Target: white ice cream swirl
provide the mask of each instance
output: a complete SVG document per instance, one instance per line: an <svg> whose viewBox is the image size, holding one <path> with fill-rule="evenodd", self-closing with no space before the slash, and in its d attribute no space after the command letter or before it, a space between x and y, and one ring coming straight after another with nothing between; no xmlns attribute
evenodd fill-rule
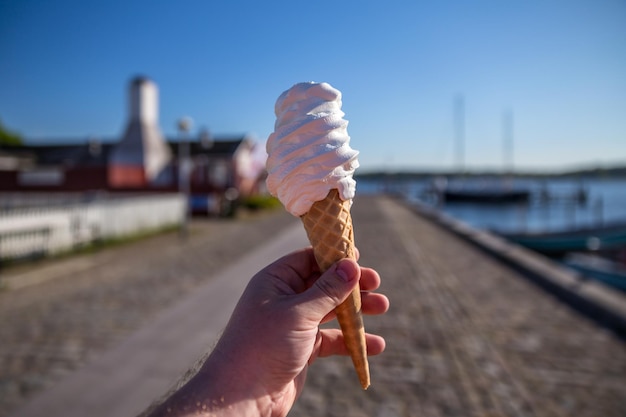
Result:
<svg viewBox="0 0 626 417"><path fill-rule="evenodd" d="M295 216L300 216L308 212L313 203L324 199L331 189L338 189L340 195L343 200L349 200L354 197L356 185L353 175L354 171L359 165L357 159L358 152L349 147L350 138L347 132L348 121L343 119L341 92L326 83L298 83L280 95L275 106L276 121L275 130L269 137L267 143L267 169L268 173L267 184L269 192L280 200L289 212Z"/></svg>

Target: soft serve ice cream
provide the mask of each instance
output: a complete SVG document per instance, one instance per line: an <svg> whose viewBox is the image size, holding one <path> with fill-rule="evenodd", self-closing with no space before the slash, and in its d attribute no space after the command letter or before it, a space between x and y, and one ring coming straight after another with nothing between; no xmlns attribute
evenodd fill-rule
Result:
<svg viewBox="0 0 626 417"><path fill-rule="evenodd" d="M275 130L269 137L267 143L268 158L267 163L268 178L267 183L269 192L280 200L289 212L296 216L300 216L307 212L313 203L324 199L330 190L336 188L343 200L350 200L354 197L356 184L352 176L358 165L357 157L358 152L349 147L350 138L347 132L348 121L343 119L341 92L326 83L305 82L297 84L280 95L275 106L276 121Z"/></svg>

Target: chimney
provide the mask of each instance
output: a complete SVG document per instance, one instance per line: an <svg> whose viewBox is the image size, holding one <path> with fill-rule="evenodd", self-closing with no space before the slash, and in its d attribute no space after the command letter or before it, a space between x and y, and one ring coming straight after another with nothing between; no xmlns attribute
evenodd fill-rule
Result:
<svg viewBox="0 0 626 417"><path fill-rule="evenodd" d="M129 106L130 120L138 120L146 122L144 123L158 124L158 87L151 81L144 77L136 77L131 83L129 94Z"/></svg>
<svg viewBox="0 0 626 417"><path fill-rule="evenodd" d="M137 77L130 81L129 98L129 120L122 140L113 148L109 162L109 184L113 187L143 187L157 182L164 174L164 170L172 158L171 151L163 137L158 124L158 89L155 83L145 77Z"/></svg>

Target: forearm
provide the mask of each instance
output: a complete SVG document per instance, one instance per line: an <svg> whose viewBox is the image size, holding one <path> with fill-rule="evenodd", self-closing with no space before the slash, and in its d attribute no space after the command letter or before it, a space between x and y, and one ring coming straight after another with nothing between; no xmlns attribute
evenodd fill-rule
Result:
<svg viewBox="0 0 626 417"><path fill-rule="evenodd" d="M152 417L213 416L217 417L240 416L271 416L272 410L271 399L255 386L249 377L242 373L233 372L232 367L228 366L227 360L214 352L207 360L198 372L185 385L148 415Z"/></svg>

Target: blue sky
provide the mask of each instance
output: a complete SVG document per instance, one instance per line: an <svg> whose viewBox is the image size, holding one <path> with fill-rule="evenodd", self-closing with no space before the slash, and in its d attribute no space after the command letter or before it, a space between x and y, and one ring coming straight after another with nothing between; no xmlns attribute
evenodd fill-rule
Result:
<svg viewBox="0 0 626 417"><path fill-rule="evenodd" d="M140 73L151 78L160 86L160 125L166 136L176 135L176 122L182 115L194 118L196 128L205 127L217 135L250 133L262 144L273 129L275 99L296 81L326 81L341 90L353 148L360 150L361 169L447 169L455 166L453 99L461 93L465 102L465 165L467 169L503 168L503 112L513 112L514 162L517 169L561 170L586 166L626 163L626 2L622 0L434 1L253 1L223 0L140 1L0 0L0 121L33 143L60 138L81 142L93 136L109 139L120 137L126 124L126 90L129 79Z"/></svg>

